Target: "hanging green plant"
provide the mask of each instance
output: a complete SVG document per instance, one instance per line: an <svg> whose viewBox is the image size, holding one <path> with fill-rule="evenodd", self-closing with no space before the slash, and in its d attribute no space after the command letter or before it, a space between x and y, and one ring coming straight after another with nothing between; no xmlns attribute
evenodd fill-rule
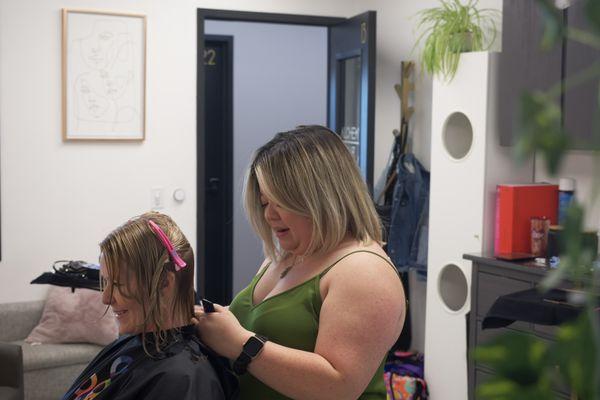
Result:
<svg viewBox="0 0 600 400"><path fill-rule="evenodd" d="M441 76L448 81L452 80L457 70L461 52L488 50L497 36L496 21L500 14L499 10L493 9L477 9L478 0L468 0L464 5L458 0L440 0L440 6L424 10L418 13L419 21L417 28L421 33L415 45L416 48L424 39L423 49L420 56L421 68L433 75Z"/></svg>

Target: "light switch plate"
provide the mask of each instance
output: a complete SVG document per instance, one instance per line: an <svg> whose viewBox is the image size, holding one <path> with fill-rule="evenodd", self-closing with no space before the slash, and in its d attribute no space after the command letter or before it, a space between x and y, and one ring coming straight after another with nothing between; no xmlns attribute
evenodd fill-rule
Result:
<svg viewBox="0 0 600 400"><path fill-rule="evenodd" d="M154 210L159 210L164 208L164 189L161 187L153 187L151 190L151 209Z"/></svg>

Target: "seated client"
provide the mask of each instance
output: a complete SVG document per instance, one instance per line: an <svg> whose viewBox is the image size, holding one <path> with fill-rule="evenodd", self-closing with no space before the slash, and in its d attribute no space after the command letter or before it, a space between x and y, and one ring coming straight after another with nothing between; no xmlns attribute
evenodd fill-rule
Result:
<svg viewBox="0 0 600 400"><path fill-rule="evenodd" d="M107 399L123 400L128 399L229 399L234 397L238 385L218 357L197 339L193 326L189 325L193 311L194 295L193 285L194 269L194 254L188 240L169 216L152 212L133 218L112 232L101 242L100 269L103 302L111 308L118 321L120 337L101 351L76 380L64 396L62 400Z"/></svg>

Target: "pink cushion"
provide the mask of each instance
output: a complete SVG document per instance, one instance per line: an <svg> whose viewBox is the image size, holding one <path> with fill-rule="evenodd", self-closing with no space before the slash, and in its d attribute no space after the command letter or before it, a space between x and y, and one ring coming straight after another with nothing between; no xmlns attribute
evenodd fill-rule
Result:
<svg viewBox="0 0 600 400"><path fill-rule="evenodd" d="M24 341L31 343L91 343L107 345L118 337L118 329L115 317L109 309L106 313L107 307L101 300L101 292L88 289L77 289L73 293L70 288L51 286L44 307L42 316L38 324Z"/></svg>

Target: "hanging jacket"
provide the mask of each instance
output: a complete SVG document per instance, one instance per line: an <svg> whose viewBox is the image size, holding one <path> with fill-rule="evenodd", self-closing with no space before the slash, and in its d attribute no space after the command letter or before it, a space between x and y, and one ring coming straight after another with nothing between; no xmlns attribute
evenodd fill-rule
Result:
<svg viewBox="0 0 600 400"><path fill-rule="evenodd" d="M387 247L389 256L400 272L405 272L411 268L415 268L421 276L426 276L427 262L428 223L429 213L429 196L430 174L415 157L413 153L401 154L396 167L397 175L394 189L391 215L390 220L390 229Z"/></svg>

